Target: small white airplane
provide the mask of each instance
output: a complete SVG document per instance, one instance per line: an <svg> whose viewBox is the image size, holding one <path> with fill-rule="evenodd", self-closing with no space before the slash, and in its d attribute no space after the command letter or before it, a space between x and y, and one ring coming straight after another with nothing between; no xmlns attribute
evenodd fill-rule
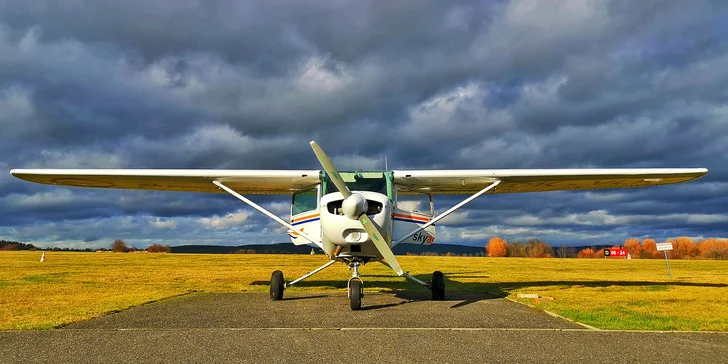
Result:
<svg viewBox="0 0 728 364"><path fill-rule="evenodd" d="M435 241L435 223L482 195L488 193L510 193L643 187L684 182L703 177L707 172L706 168L653 169L525 169L503 170L424 170L338 171L317 143L311 140L310 145L324 170L202 170L124 169L13 169L10 174L22 179L45 184L84 187L197 192L229 193L287 228L293 243L297 245L312 244L322 249L331 261L293 281L286 282L281 271L274 271L271 278L270 295L273 300L282 300L284 290L337 262L344 262L353 273L347 284L351 310L360 310L363 293L363 282L359 274L359 266L378 260L399 275L431 289L433 300L445 299L445 280L441 271L435 271L429 284L412 276L401 268L390 247L401 243L430 244ZM242 194L277 194L292 195L290 221L285 221L247 198ZM432 197L436 194L471 195L461 202L435 217ZM410 195L430 204L421 211L402 201Z"/></svg>

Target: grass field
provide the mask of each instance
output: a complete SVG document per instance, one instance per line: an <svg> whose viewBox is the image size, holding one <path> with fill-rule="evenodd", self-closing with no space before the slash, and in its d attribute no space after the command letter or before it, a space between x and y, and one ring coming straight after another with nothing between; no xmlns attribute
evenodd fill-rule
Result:
<svg viewBox="0 0 728 364"><path fill-rule="evenodd" d="M433 270L438 269L446 274L448 291L490 292L515 298L517 293L538 293L543 299L522 301L602 329L695 330L728 331L728 261L683 260L670 262L674 280L668 281L664 260L484 258L446 257L401 257L400 264L417 278L429 281ZM327 262L323 255L187 255L179 254L46 252L46 263L39 263L40 252L0 252L0 329L47 329L192 291L215 292L267 291L271 271L281 269L289 281ZM344 291L350 274L342 263L329 268L290 289L297 292ZM396 277L381 264L373 263L361 269L366 291L426 290Z"/></svg>

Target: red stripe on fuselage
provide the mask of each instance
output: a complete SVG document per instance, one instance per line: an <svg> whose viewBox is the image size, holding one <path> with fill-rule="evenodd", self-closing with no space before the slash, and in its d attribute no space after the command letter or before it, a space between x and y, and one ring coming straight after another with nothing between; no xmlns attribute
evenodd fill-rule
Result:
<svg viewBox="0 0 728 364"><path fill-rule="evenodd" d="M393 217L397 217L402 218L415 220L421 222L429 222L430 220L429 218L411 215L408 215L395 213L394 215L393 213Z"/></svg>

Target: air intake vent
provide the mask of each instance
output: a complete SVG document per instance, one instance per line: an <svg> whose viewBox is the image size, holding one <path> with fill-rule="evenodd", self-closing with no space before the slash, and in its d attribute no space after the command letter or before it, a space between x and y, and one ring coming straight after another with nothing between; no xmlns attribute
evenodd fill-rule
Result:
<svg viewBox="0 0 728 364"><path fill-rule="evenodd" d="M368 208L366 214L369 215L374 215L379 213L382 211L383 207L382 203L375 201L371 200L367 200ZM327 209L330 214L339 215L344 215L341 209L343 200L339 200L337 201L333 201L327 204Z"/></svg>

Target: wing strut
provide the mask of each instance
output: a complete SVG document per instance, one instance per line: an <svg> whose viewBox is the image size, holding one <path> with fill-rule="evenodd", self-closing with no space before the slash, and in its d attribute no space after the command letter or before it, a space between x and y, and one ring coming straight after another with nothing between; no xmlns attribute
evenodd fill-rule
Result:
<svg viewBox="0 0 728 364"><path fill-rule="evenodd" d="M421 231L434 224L458 209L495 187L502 182L500 180L496 180L488 186L454 206L426 223L420 226L416 229L409 233L392 244L393 246L402 242L410 237L415 234Z"/></svg>
<svg viewBox="0 0 728 364"><path fill-rule="evenodd" d="M321 242L314 239L302 231L296 228L292 225L279 218L279 217L265 209L259 205L250 200L226 186L222 183L218 181L213 181L212 183L235 197L239 199L260 212L282 225L294 231L307 240L321 247Z"/></svg>

